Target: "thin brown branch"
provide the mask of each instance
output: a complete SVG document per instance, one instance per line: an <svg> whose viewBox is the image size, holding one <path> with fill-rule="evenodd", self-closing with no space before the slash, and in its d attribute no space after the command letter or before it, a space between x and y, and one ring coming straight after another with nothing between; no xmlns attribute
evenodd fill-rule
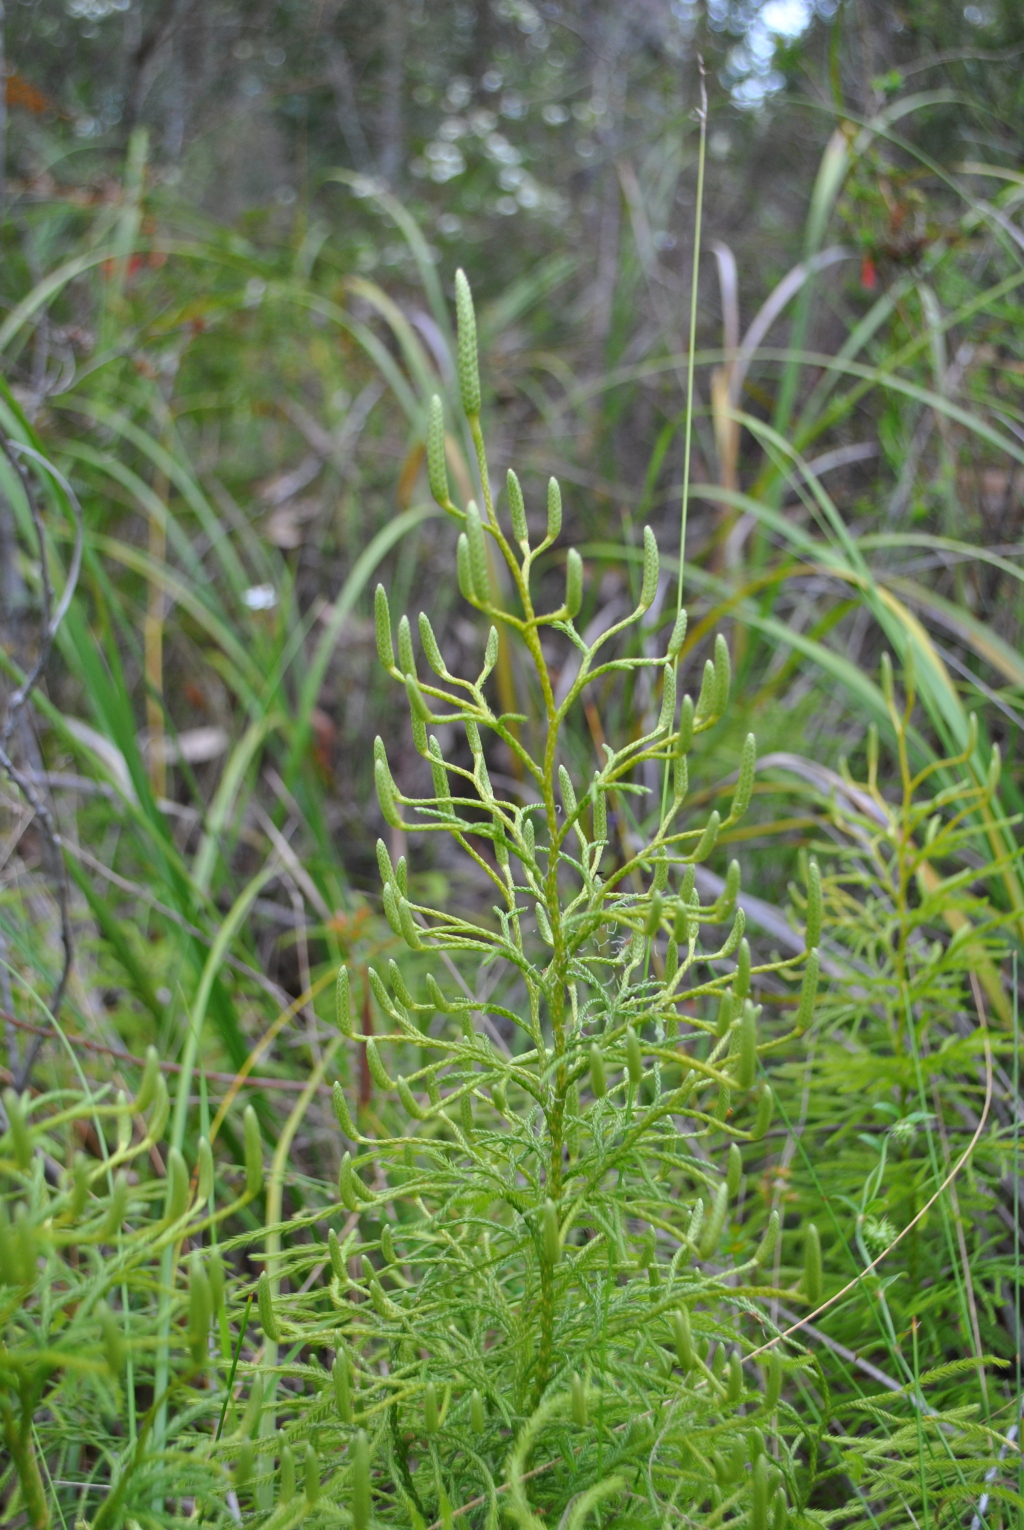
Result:
<svg viewBox="0 0 1024 1530"><path fill-rule="evenodd" d="M70 912L70 892L63 857L63 843L53 811L26 774L15 765L7 747L46 665L56 636L72 599L80 571L83 546L83 519L80 503L66 479L42 455L26 443L14 442L0 429L0 450L19 479L28 507L38 547L43 626L36 658L11 696L0 736L0 769L5 771L31 806L52 852L60 919L63 956L61 971L49 1001L50 1014L57 1017L65 994L74 957L73 935ZM49 473L68 498L75 527L73 552L62 595L55 609L44 518L22 456L28 456ZM19 1069L15 1087L23 1090L42 1044L42 1038L35 1039Z"/></svg>
<svg viewBox="0 0 1024 1530"><path fill-rule="evenodd" d="M78 1035L69 1038L75 1046L110 1058L121 1063L142 1067L145 1060L128 1053ZM254 1088L300 1093L307 1085L301 1080L281 1079L263 1076L251 1076L243 1080L244 1084ZM4 1010L0 1010L0 1019L19 1030L44 1039L51 1034L48 1028L38 1026L18 1018ZM238 1074L204 1070L204 1076L208 1081L232 1085L237 1082ZM176 1062L162 1061L158 1064L162 1072L179 1075L183 1067ZM331 1091L327 1085L322 1085L317 1087L320 1094L329 1095Z"/></svg>

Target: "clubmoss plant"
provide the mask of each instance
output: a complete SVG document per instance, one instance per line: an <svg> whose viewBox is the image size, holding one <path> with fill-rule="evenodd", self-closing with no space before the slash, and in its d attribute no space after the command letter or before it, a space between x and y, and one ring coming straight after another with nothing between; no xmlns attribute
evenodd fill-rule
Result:
<svg viewBox="0 0 1024 1530"><path fill-rule="evenodd" d="M344 1157L339 1192L354 1221L380 1229L358 1270L334 1256L345 1337L335 1362L340 1419L367 1432L374 1517L393 1523L441 1521L473 1502L495 1524L500 1507L525 1527L568 1513L575 1526L596 1506L659 1525L669 1510L712 1524L744 1508L752 1525L783 1525L798 1488L778 1398L784 1361L773 1359L768 1381L742 1358L764 1335L745 1331L780 1225L742 1204L743 1145L765 1134L773 1098L760 1065L762 1047L735 862L714 905L701 905L694 871L749 805L756 747L748 736L730 813L695 816L687 810L687 756L695 736L721 720L729 705L729 648L719 636L694 697L676 694L686 612L677 612L660 657L630 651L658 592L658 548L648 527L637 607L588 645L573 626L585 593L581 556L566 551L564 600L546 613L534 606L535 567L561 535L559 484L550 480L543 534L532 535L520 482L509 472L507 529L492 499L483 438L472 300L462 272L457 277L459 391L477 453L483 508L452 503L445 466L443 410L436 399L429 410L428 473L436 499L458 521L457 568L461 594L490 624L481 670L471 680L450 673L425 614L418 621L425 668L418 663L407 617L394 628L384 586L376 588L376 637L381 663L407 693L415 747L431 771L432 793L421 798L399 790L378 737L374 771L382 815L395 832L450 836L492 891L493 907L474 920L417 901L408 865L378 845L386 917L426 968L418 995L393 963L390 983L371 970L369 981L391 1029L370 1039L353 1035L377 1087L402 1104L408 1129L390 1138L364 1136L339 1085L335 1108L355 1152ZM652 669L662 697L653 727L604 754L590 780L574 779L562 753L562 728L589 688ZM503 634L528 657L541 720L531 745L527 717L495 712L489 689ZM758 976L802 966L804 983L787 1041L809 1023L818 976L814 950L752 970ZM496 750L523 784L515 793L495 792L486 760ZM559 692L549 638L576 656L575 679ZM354 1473L348 1496L357 1523L364 1515L366 1481ZM339 1023L352 1035L348 974L339 980ZM664 788L646 785L653 764Z"/></svg>

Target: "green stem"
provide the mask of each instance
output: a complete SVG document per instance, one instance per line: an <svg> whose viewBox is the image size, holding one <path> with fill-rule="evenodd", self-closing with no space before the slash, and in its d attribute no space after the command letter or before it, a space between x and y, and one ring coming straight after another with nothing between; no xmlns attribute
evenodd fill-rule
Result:
<svg viewBox="0 0 1024 1530"><path fill-rule="evenodd" d="M180 1149L184 1141L192 1079L198 1055L206 1011L216 977L235 937L257 895L276 872L276 861L265 866L246 886L226 916L210 949L200 980L183 1052L169 1145ZM170 1371L171 1300L180 1238L167 1243L161 1259L160 1305L154 1387L159 1396L167 1392ZM165 1437L167 1418L165 1400L156 1414L153 1432L156 1448L161 1448Z"/></svg>
<svg viewBox="0 0 1024 1530"><path fill-rule="evenodd" d="M534 1388L534 1408L539 1402L549 1379L553 1354L554 1324L555 1309L554 1268L543 1259L540 1264L541 1282L541 1298L540 1302L541 1328L537 1373Z"/></svg>
<svg viewBox="0 0 1024 1530"><path fill-rule="evenodd" d="M684 475L681 501L680 544L677 595L677 612L682 609L691 460L696 331L703 200L706 153L707 97L702 68L699 148L698 159L698 178L694 233L689 330L687 360L687 398L684 434Z"/></svg>
<svg viewBox="0 0 1024 1530"><path fill-rule="evenodd" d="M16 1468L30 1523L34 1530L47 1530L51 1521L44 1487L32 1439L32 1408L29 1400L23 1397L20 1428L15 1421L14 1412L5 1404L0 1405L3 1409L3 1433L6 1444Z"/></svg>
<svg viewBox="0 0 1024 1530"><path fill-rule="evenodd" d="M247 1299L225 1386L225 1395L215 1436L215 1443L219 1441L223 1428L227 1411L231 1398L237 1366L246 1332L254 1294L250 1292Z"/></svg>

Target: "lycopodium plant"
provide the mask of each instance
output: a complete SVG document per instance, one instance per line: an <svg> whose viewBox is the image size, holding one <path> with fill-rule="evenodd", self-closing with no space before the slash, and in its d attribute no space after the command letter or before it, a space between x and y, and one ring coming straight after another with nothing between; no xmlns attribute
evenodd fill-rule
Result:
<svg viewBox="0 0 1024 1530"><path fill-rule="evenodd" d="M406 1122L400 1134L384 1137L336 1085L335 1106L347 1141L339 1183L348 1232L330 1237L336 1319L334 1399L350 1462L324 1493L348 1506L355 1525L445 1523L472 1507L472 1523L581 1524L593 1510L637 1523L719 1523L742 1512L754 1530L781 1529L806 1498L816 1445L805 1435L798 1463L781 1394L786 1369L800 1363L774 1349L758 1364L744 1359L767 1337L757 1298L774 1259L780 1224L745 1187L744 1150L765 1135L773 1109L752 985L785 968L804 972L800 996L771 1042L788 1041L809 1023L816 990L819 907L809 907L804 956L752 969L734 861L716 902L701 904L694 873L749 805L756 745L748 736L728 817L688 810L688 757L693 740L729 709L730 651L719 636L693 694L680 694L686 612L664 619L667 641L657 658L633 650L659 586L658 546L645 527L642 585L634 611L588 644L573 625L584 599L584 567L576 549L566 550L564 599L551 611L535 606L536 563L559 544L563 512L558 482L548 483L545 525L536 535L517 476L509 471L504 512L493 502L481 428L474 313L468 284L457 275L458 383L477 457L483 506L453 504L447 480L442 402L430 404L428 462L432 493L459 525L456 568L463 598L489 623L477 676L451 674L426 614L418 622L421 658L406 616L395 627L384 587L376 589L376 639L382 665L408 695L413 740L433 783L424 797L399 790L378 737L374 765L381 812L395 834L408 836L412 866L378 843L385 913L423 981L370 970L369 983L389 1028L371 1038L355 1034L349 973L339 975L338 1021ZM605 743L589 779L571 773L562 747L566 721L597 683L633 679L648 669L661 693L650 725L616 749ZM490 891L475 919L417 901L414 865L427 835L449 837ZM503 641L520 648L531 668L541 723L496 711L490 683ZM787 1269L792 1300L805 1300L802 1269ZM552 667L572 659L575 677L559 690ZM500 762L510 790L495 791L487 759ZM796 1235L794 1261L812 1240ZM279 1301L283 1333L291 1304Z"/></svg>

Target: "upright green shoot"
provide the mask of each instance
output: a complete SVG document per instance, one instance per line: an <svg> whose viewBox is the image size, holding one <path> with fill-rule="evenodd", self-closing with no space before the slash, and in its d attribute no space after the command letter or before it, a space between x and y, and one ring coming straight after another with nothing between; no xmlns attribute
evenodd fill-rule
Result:
<svg viewBox="0 0 1024 1530"><path fill-rule="evenodd" d="M701 102L698 109L699 135L697 188L694 223L687 360L687 391L684 430L683 477L680 518L679 560L676 609L678 615L683 608L686 546L690 487L697 316L706 152L708 102L703 66L701 62L700 71Z"/></svg>

